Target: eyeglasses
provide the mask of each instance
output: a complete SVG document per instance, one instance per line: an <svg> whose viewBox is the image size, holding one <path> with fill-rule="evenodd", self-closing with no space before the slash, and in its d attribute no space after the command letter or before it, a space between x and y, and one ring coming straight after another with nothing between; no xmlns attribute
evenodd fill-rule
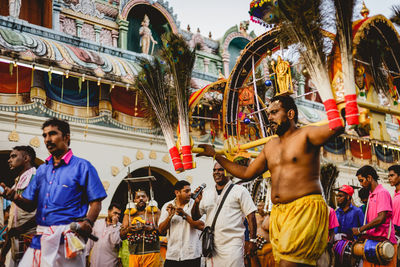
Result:
<svg viewBox="0 0 400 267"><path fill-rule="evenodd" d="M216 168L218 169L213 169L213 172L218 171L224 171L224 168Z"/></svg>

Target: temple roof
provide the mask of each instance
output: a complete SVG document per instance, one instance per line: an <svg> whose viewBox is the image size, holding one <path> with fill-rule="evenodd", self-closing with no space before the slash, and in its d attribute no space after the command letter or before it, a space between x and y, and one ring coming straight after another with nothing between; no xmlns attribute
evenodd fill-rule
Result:
<svg viewBox="0 0 400 267"><path fill-rule="evenodd" d="M59 71L73 73L85 74L87 78L106 80L111 83L121 83L128 86L134 84L134 77L138 72L138 66L135 61L79 47L66 43L60 42L43 37L34 35L24 32L20 32L7 28L0 27L0 57L31 65L52 67L54 71ZM146 55L140 55L140 57L146 57Z"/></svg>

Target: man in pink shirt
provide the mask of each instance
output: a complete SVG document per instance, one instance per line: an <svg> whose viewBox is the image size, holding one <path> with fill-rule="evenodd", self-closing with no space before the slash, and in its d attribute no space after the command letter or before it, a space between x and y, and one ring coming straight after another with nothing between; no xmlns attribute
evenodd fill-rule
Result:
<svg viewBox="0 0 400 267"><path fill-rule="evenodd" d="M400 236L400 165L393 165L389 167L389 174L388 176L390 184L395 187L395 192L393 198L393 222L397 236Z"/></svg>
<svg viewBox="0 0 400 267"><path fill-rule="evenodd" d="M368 201L367 216L367 220L366 224L360 227L352 229L354 235L358 235L365 231L368 236L388 238L389 241L394 245L395 250L395 254L391 262L387 266L396 266L397 251L397 247L393 223L393 213L392 200L390 194L382 185L377 182L378 178L379 178L375 169L371 166L365 165L357 171L356 175L362 187L368 189L370 193ZM366 267L372 266L377 267L377 265L364 260L363 266ZM390 236L388 237L389 227L391 227Z"/></svg>

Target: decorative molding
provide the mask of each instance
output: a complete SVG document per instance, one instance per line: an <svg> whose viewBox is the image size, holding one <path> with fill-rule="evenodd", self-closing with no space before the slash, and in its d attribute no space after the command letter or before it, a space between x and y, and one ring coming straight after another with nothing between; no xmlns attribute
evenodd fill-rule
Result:
<svg viewBox="0 0 400 267"><path fill-rule="evenodd" d="M75 11L76 12L82 13L82 14L94 16L99 18L102 19L104 18L104 14L99 12L97 9L96 5L95 0L80 0L80 3L76 4L77 5L72 4L70 5L71 9Z"/></svg>
<svg viewBox="0 0 400 267"><path fill-rule="evenodd" d="M168 164L170 163L170 158L169 154L165 154L162 159L162 161Z"/></svg>
<svg viewBox="0 0 400 267"><path fill-rule="evenodd" d="M190 183L191 184L192 184L193 178L193 177L189 175L185 177L186 181Z"/></svg>
<svg viewBox="0 0 400 267"><path fill-rule="evenodd" d="M19 140L19 135L17 131L15 130L13 130L13 132L12 130L8 136L8 140L11 142L18 142Z"/></svg>
<svg viewBox="0 0 400 267"><path fill-rule="evenodd" d="M142 151L140 150L138 150L136 154L136 159L138 160L140 160L144 159L144 155Z"/></svg>
<svg viewBox="0 0 400 267"><path fill-rule="evenodd" d="M111 166L111 173L113 176L117 176L120 171L119 168L115 166Z"/></svg>
<svg viewBox="0 0 400 267"><path fill-rule="evenodd" d="M131 164L132 161L131 160L128 156L123 156L123 165L126 167Z"/></svg>
<svg viewBox="0 0 400 267"><path fill-rule="evenodd" d="M32 138L29 143L30 145L36 148L39 148L40 146L40 141L38 137L36 136Z"/></svg>
<svg viewBox="0 0 400 267"><path fill-rule="evenodd" d="M153 149L151 152L150 150L149 157L151 159L155 159L153 160L157 159L157 154Z"/></svg>

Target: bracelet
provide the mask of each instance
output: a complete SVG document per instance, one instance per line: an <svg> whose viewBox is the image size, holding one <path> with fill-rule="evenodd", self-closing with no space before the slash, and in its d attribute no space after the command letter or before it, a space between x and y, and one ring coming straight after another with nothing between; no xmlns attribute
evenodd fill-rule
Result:
<svg viewBox="0 0 400 267"><path fill-rule="evenodd" d="M249 242L253 243L257 243L257 239L255 238L253 239L249 239Z"/></svg>
<svg viewBox="0 0 400 267"><path fill-rule="evenodd" d="M361 234L359 226L357 229L359 235L360 234Z"/></svg>
<svg viewBox="0 0 400 267"><path fill-rule="evenodd" d="M93 224L92 221L88 218L84 218L83 221L87 221L91 226L92 228L94 226L94 222Z"/></svg>
<svg viewBox="0 0 400 267"><path fill-rule="evenodd" d="M213 156L213 160L214 162L217 154L216 152L215 152Z"/></svg>

